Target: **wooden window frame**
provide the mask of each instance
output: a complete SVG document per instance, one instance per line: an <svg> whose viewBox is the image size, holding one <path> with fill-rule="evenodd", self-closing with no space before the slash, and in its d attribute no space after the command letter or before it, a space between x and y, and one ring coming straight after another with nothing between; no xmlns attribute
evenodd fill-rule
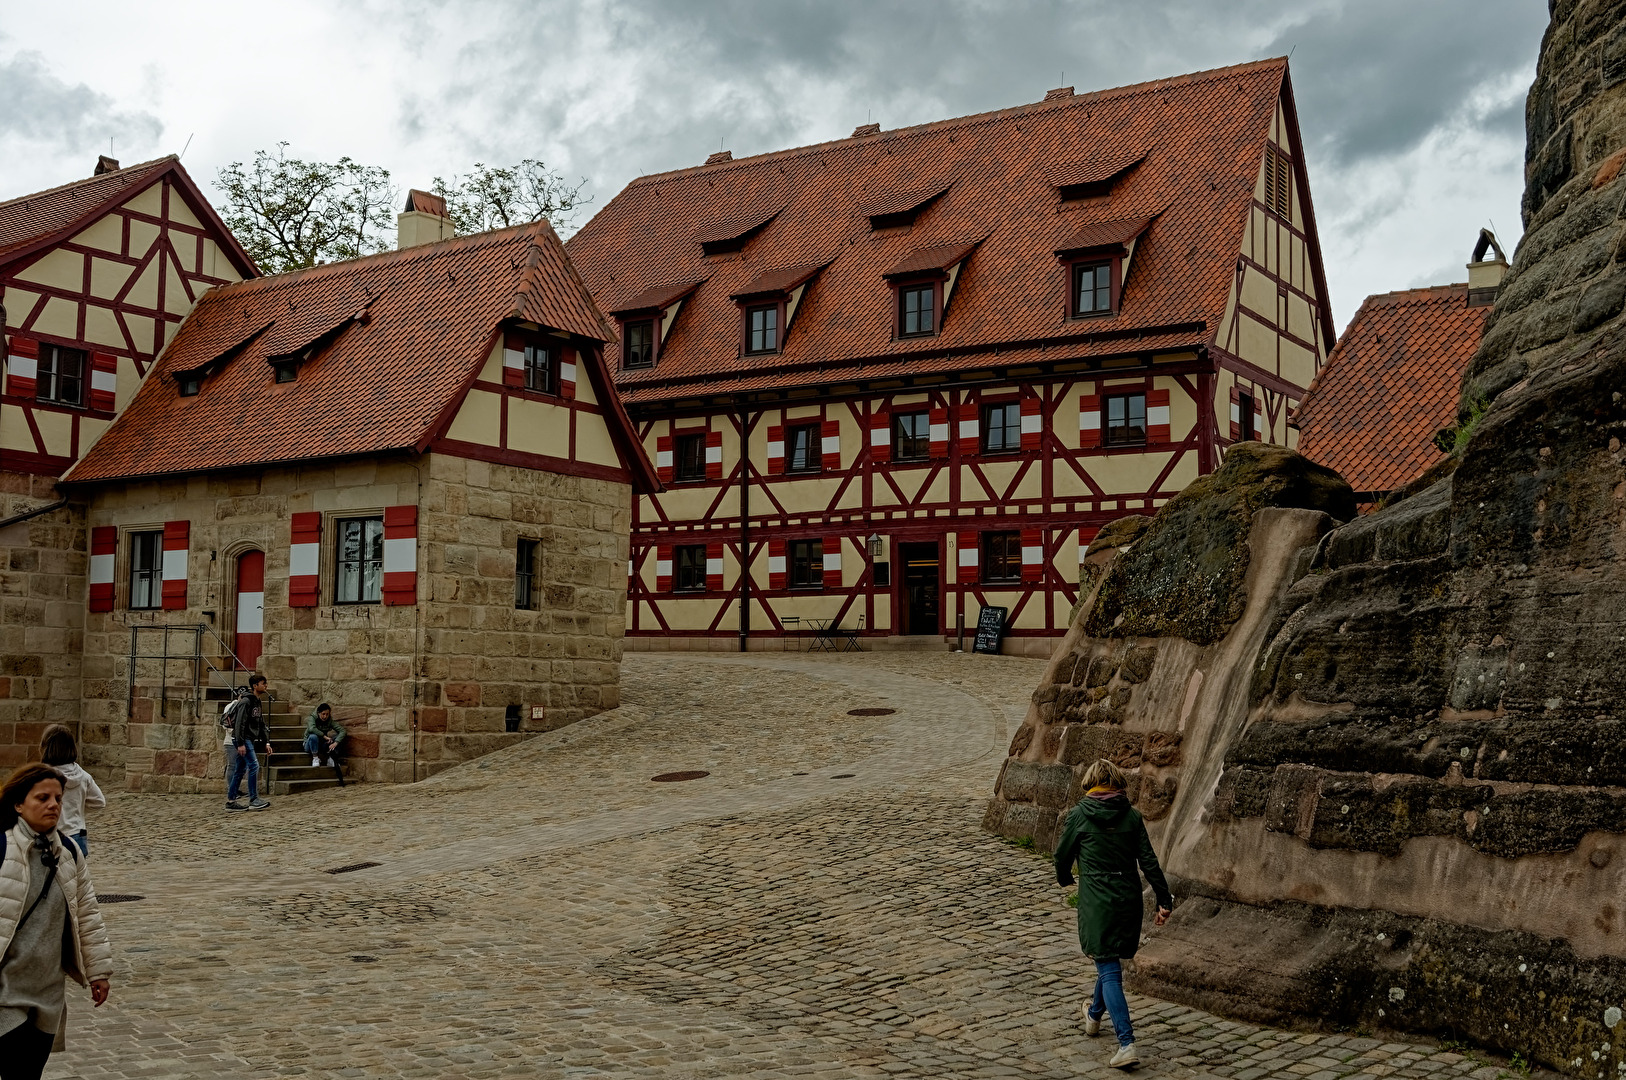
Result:
<svg viewBox="0 0 1626 1080"><path fill-rule="evenodd" d="M1074 258L1067 262L1067 307L1069 319L1088 319L1110 317L1118 314L1120 302L1122 256L1118 254ZM1107 268L1109 276L1109 308L1103 309L1081 310L1079 306L1079 285L1082 272L1087 269L1096 269L1103 266Z"/></svg>
<svg viewBox="0 0 1626 1080"><path fill-rule="evenodd" d="M88 388L90 372L90 356L89 351L42 341L38 345L39 354L37 359L35 400L42 402L75 408L86 408L88 400ZM61 360L64 355L78 356L78 375L64 376L61 371ZM73 401L60 395L60 388L65 379L71 379L78 385L78 399Z"/></svg>
<svg viewBox="0 0 1626 1080"><path fill-rule="evenodd" d="M1020 584L1023 579L1023 555L1022 534L1020 530L982 532L980 540L980 581L986 584ZM997 560L997 564L1014 566L1014 573L1007 576L996 576L993 569L996 565L995 546L1005 548L1002 557Z"/></svg>
<svg viewBox="0 0 1626 1080"><path fill-rule="evenodd" d="M1102 447L1142 447L1147 445L1147 392L1143 389L1116 393L1102 392L1101 399ZM1140 398L1141 433L1138 438L1124 436L1115 438L1112 433L1114 429L1112 423L1112 401L1131 401L1136 398ZM1126 405L1124 412L1126 421L1132 417L1133 411ZM1126 430L1132 430L1126 422L1118 426Z"/></svg>
<svg viewBox="0 0 1626 1080"><path fill-rule="evenodd" d="M673 483L692 483L707 480L706 444L708 433L706 429L686 429L673 431L672 436L672 469ZM684 448L698 445L698 455L693 463L693 468L685 468Z"/></svg>
<svg viewBox="0 0 1626 1080"><path fill-rule="evenodd" d="M891 413L892 439L891 461L896 462L910 462L927 461L931 459L930 423L930 409L921 408ZM901 422L907 419L912 420L918 417L923 420L924 435L911 435L906 437L920 444L924 449L916 454L906 454L903 449L905 438L900 431Z"/></svg>
<svg viewBox="0 0 1626 1080"><path fill-rule="evenodd" d="M138 528L127 531L126 586L126 609L133 611L150 611L163 609L163 547L164 529L160 527L156 529ZM137 584L138 574L146 577L149 590L150 603L137 603ZM138 565L138 554L145 541L150 541L152 560L149 566L143 567Z"/></svg>
<svg viewBox="0 0 1626 1080"><path fill-rule="evenodd" d="M334 517L332 523L332 567L331 576L332 602L334 606L359 607L382 604L384 569L384 514L361 511ZM379 550L377 574L378 595L375 599L365 596L365 567L370 560L363 556L359 563L358 576L358 599L345 599L342 592L342 576L347 565L342 552L344 526L354 522L376 522ZM362 542L365 546L367 530L363 527Z"/></svg>
<svg viewBox="0 0 1626 1080"><path fill-rule="evenodd" d="M645 318L636 318L622 321L622 370L647 370L653 368L657 362L658 346L657 318L653 316ZM632 358L632 332L635 327L644 327L648 335L642 346L643 359L635 363Z"/></svg>
<svg viewBox="0 0 1626 1080"><path fill-rule="evenodd" d="M1266 209L1287 221L1291 221L1294 180L1293 158L1274 144L1267 144L1264 174L1265 186L1265 197L1263 204Z"/></svg>
<svg viewBox="0 0 1626 1080"><path fill-rule="evenodd" d="M1258 399L1252 392L1239 389L1238 394L1239 422L1239 442L1259 441L1259 433L1255 428L1255 418Z"/></svg>
<svg viewBox="0 0 1626 1080"><path fill-rule="evenodd" d="M894 337L899 340L935 337L939 334L941 326L943 299L943 282L939 279L917 279L894 283ZM906 331L905 302L907 294L931 290L931 326L928 330Z"/></svg>
<svg viewBox="0 0 1626 1080"><path fill-rule="evenodd" d="M742 305L743 350L745 355L757 356L778 354L782 352L786 305L784 300L762 303L755 303ZM752 319L754 314L770 310L775 313L774 344L770 347L757 349L752 347Z"/></svg>
<svg viewBox="0 0 1626 1080"><path fill-rule="evenodd" d="M1013 399L985 402L981 403L979 441L980 453L991 455L1019 453L1022 448L1020 399ZM998 446L992 445L991 438L994 426L990 421L996 409L1009 416L1009 410L1014 410L1015 422L1014 426L1002 422L1000 428L1007 432L1014 432L1014 443Z"/></svg>
<svg viewBox="0 0 1626 1080"><path fill-rule="evenodd" d="M824 589L823 548L823 538L805 538L786 541L786 579L788 588L811 591ZM813 579L809 581L797 581L799 568ZM799 549L807 554L799 556Z"/></svg>
<svg viewBox="0 0 1626 1080"><path fill-rule="evenodd" d="M675 544L672 549L672 592L686 594L703 593L707 591L707 544ZM693 572L693 580L685 584L685 570ZM683 564L684 553L689 553L691 563L686 568Z"/></svg>
<svg viewBox="0 0 1626 1080"><path fill-rule="evenodd" d="M541 544L540 539L521 537L516 541L515 610L537 610L539 594L538 584Z"/></svg>
<svg viewBox="0 0 1626 1080"><path fill-rule="evenodd" d="M784 461L784 472L788 475L808 475L823 472L822 422L815 420L785 424L784 429L785 452ZM800 431L809 431L808 446L808 463L799 467L795 464L794 441L794 433Z"/></svg>
<svg viewBox="0 0 1626 1080"><path fill-rule="evenodd" d="M559 387L561 354L558 348L550 343L534 340L527 340L524 346L524 384L519 388L528 392L555 397L559 396ZM539 373L544 386L535 385ZM539 354L542 359L537 361Z"/></svg>

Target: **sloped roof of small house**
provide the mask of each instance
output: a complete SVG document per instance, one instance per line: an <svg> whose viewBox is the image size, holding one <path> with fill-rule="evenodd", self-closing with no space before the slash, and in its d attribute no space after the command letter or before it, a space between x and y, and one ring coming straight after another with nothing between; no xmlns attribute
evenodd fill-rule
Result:
<svg viewBox="0 0 1626 1080"><path fill-rule="evenodd" d="M1381 493L1400 488L1440 460L1444 454L1431 443L1435 433L1455 420L1462 373L1480 343L1490 306L1468 307L1466 283L1371 295L1363 302L1295 413L1300 453L1339 472L1358 493Z"/></svg>
<svg viewBox="0 0 1626 1080"><path fill-rule="evenodd" d="M598 349L609 333L552 228L544 221L218 287L201 298L126 409L63 481L76 483L271 465L427 448L449 420L488 356L499 328L507 319L535 323L579 338L580 366L591 380L633 481L652 491L659 486L618 401ZM292 382L277 384L268 360L314 346L318 349ZM200 394L181 396L176 374L205 371Z"/></svg>
<svg viewBox="0 0 1626 1080"><path fill-rule="evenodd" d="M216 239L241 274L247 277L258 276L257 268L173 154L162 158L102 173L47 190L0 202L0 263L10 262L65 239L166 176L172 177L195 215L218 234Z"/></svg>
<svg viewBox="0 0 1626 1080"><path fill-rule="evenodd" d="M1058 97L1020 107L645 176L628 184L569 241L571 256L604 311L631 311L662 282L700 282L671 328L653 368L616 373L627 402L969 369L1211 344L1222 318L1277 102L1285 98L1293 122L1287 60L1274 59L1110 90ZM894 339L892 301L884 276L921 249L951 249L975 245L957 281L952 306L935 337ZM1139 235L1118 314L1085 320L1064 319L1066 285L1055 253L1079 237L1114 244ZM778 355L743 355L738 298L767 270L824 265L806 295ZM1058 186L1115 178L1110 196L1062 200ZM1305 205L1326 339L1333 336L1311 210ZM742 251L707 254L702 243L724 237L746 237ZM919 211L911 226L892 228L870 216Z"/></svg>

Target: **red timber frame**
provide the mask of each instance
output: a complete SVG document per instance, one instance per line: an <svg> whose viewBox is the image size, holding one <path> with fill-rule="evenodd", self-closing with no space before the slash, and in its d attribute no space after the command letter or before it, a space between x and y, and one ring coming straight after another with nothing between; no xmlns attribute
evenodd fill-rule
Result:
<svg viewBox="0 0 1626 1080"><path fill-rule="evenodd" d="M1126 384L1141 378L1152 402L1166 404L1167 390L1152 390L1154 376L1177 387L1201 406L1212 401L1215 368L1205 349L1194 347L1196 359L1111 367L997 380L970 387L908 387L818 400L819 414L779 421L784 410L816 404L806 399L758 400L711 411L632 409L639 435L648 446L658 422L669 421L668 430L730 432L733 446L719 471L703 479L671 486L709 494L703 514L671 518L657 499L635 500L629 571L629 635L655 637L737 637L743 565L753 567L749 637L776 640L787 632L774 608L795 595L840 596L838 624L852 629L863 615L864 636L886 637L898 632L904 593L898 544L936 543L939 553L939 634L955 634L957 610L992 603L992 594L1005 594L1010 636L1058 636L1066 631L1058 598L1070 606L1077 598L1077 567L1055 565L1064 545L1076 533L1085 545L1102 525L1134 511L1151 512L1179 490L1169 479L1189 454L1204 473L1217 461L1218 431L1212 413L1173 441L1166 430L1152 433L1145 446L1086 445L1071 421L1056 422L1063 403L1079 400L1083 383L1095 384L1101 397L1103 379ZM742 461L737 448L771 428L818 423L822 434L836 418L845 421L841 456L850 463L809 473L788 473ZM961 582L946 542L950 535L1014 530L1042 548L1042 564L1013 582ZM784 572L772 573L770 561L797 539L838 540L843 568L863 567L855 581L809 589L788 588ZM980 438L982 405L1022 401L1025 433L1019 451L987 453L960 432L960 420L975 417ZM890 415L894 398L918 398L895 407L898 412L929 411L933 425L947 424L947 439L933 438L929 460L890 461ZM736 565L730 579L708 572L707 589L672 593L669 568L657 569L675 546L706 544L710 561L726 552ZM1106 459L1150 452L1169 455L1155 480L1144 492L1106 491L1096 474ZM788 511L784 486L810 479L836 482L822 510ZM662 612L662 603L706 602L712 614L704 629L675 629ZM877 587L864 540L874 532L888 539L894 568L890 585ZM749 552L742 547L739 505L743 468L748 468ZM1042 627L1016 627L1018 617L1033 603L1044 607ZM895 477L904 471L930 471L911 496ZM1086 494L1058 496L1056 479L1075 476ZM985 466L997 461L1017 465L1002 483ZM873 442L885 416L887 437L883 453ZM929 496L946 469L947 483L943 498ZM1017 495L1036 473L1039 494ZM877 505L876 492L886 492L895 502ZM842 506L857 489L857 506ZM874 628L882 611L887 629Z"/></svg>
<svg viewBox="0 0 1626 1080"><path fill-rule="evenodd" d="M7 341L16 336L81 350L87 353L85 406L79 407L38 400L30 394L12 394L9 375L0 396L0 404L20 407L35 447L34 452L0 449L0 469L53 476L63 474L88 447L81 437L81 419L111 421L117 413L107 396L90 393L91 368L117 371L119 357L132 362L137 379L142 379L174 330L204 291L232 280L203 274L204 240L211 240L244 276L256 276L256 269L224 227L210 228L216 216L184 176L173 168L156 172L154 180L121 190L111 204L74 224L68 238L21 250L0 266L0 294L12 288L39 296L27 310L8 310L4 332ZM83 280L77 288L66 289L19 278L19 274L56 251L71 252L83 261ZM73 417L68 455L50 454L36 418L40 413L61 413ZM121 242L117 252L78 244L71 238L95 222L111 218L120 222ZM63 300L74 307L76 331L72 337L40 332L36 327L51 302ZM129 268L125 283L112 298L97 297L92 290L93 259ZM86 341L86 324L91 307L109 312L123 339L118 345ZM156 306L136 305L128 295L156 262ZM123 206L154 185L160 186L160 218ZM131 253L132 226L156 227L158 235L145 252ZM179 199L203 225L199 227L170 220L170 209ZM137 333L128 317L139 316L151 333ZM185 297L181 315L170 309L175 292Z"/></svg>

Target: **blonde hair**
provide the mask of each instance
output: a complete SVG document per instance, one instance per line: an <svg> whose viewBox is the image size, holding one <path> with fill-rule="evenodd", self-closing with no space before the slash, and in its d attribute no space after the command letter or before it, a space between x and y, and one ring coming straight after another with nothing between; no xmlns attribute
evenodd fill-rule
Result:
<svg viewBox="0 0 1626 1080"><path fill-rule="evenodd" d="M1086 791L1098 787L1108 787L1123 792L1127 786L1127 779L1124 773L1117 765L1105 759L1097 759L1086 771L1083 778L1083 786Z"/></svg>

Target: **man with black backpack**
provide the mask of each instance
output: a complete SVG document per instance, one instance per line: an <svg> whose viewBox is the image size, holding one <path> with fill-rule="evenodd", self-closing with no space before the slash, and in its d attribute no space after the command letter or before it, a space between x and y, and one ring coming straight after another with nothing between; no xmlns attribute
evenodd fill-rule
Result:
<svg viewBox="0 0 1626 1080"><path fill-rule="evenodd" d="M268 759L271 752L264 703L267 681L264 675L251 676L247 690L239 690L237 698L222 715L222 724L230 723L230 742L227 759L230 777L226 810L265 810L270 804L258 794L259 760L255 752ZM240 786L246 773L249 801L245 805L239 798Z"/></svg>

